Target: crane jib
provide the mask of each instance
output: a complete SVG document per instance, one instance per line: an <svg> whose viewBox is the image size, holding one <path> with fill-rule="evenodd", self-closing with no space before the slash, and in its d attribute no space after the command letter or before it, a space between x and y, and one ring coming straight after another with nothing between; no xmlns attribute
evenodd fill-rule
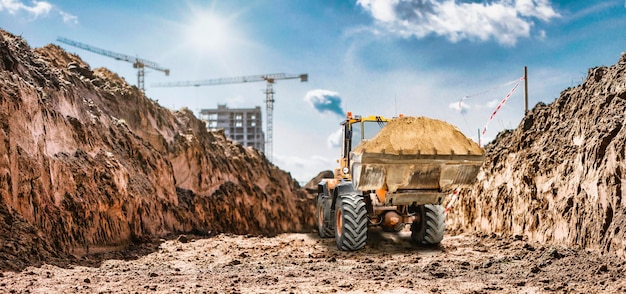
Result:
<svg viewBox="0 0 626 294"><path fill-rule="evenodd" d="M231 77L194 81L184 81L165 83L160 83L152 84L153 87L193 87L217 85L241 83L259 82L264 81L266 82L265 98L266 106L266 134L265 153L267 158L272 162L273 144L273 104L275 101L273 97L274 94L273 85L276 80L295 79L300 79L301 82L308 82L308 74L296 74L275 73L273 74L255 75L235 77Z"/></svg>
<svg viewBox="0 0 626 294"><path fill-rule="evenodd" d="M107 50L64 38L58 36L57 41L82 49L95 53L113 58L117 60L126 61L132 63L134 68L138 68L138 74L137 72L138 80L137 87L143 91L145 91L144 82L144 69L145 67L164 72L167 75L169 75L170 70L160 66L155 62L119 53Z"/></svg>

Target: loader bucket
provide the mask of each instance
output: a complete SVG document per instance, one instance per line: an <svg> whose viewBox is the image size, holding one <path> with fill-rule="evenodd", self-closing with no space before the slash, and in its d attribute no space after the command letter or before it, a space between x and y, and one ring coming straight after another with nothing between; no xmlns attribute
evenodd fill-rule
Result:
<svg viewBox="0 0 626 294"><path fill-rule="evenodd" d="M374 153L351 153L351 161L352 181L355 189L363 191L380 189L386 186L390 193L400 190L446 190L473 183L484 159L483 155L401 155Z"/></svg>
<svg viewBox="0 0 626 294"><path fill-rule="evenodd" d="M372 139L363 141L350 152L350 165L353 184L356 190L367 191L377 190L386 187L388 192L392 193L398 190L442 191L473 183L484 160L484 151L478 144L466 137L454 126L439 120L422 117L401 117L391 121Z"/></svg>

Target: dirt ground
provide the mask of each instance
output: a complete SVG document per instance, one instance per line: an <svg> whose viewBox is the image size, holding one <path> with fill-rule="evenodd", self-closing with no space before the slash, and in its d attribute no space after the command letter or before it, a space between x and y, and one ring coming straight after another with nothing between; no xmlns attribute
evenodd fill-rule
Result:
<svg viewBox="0 0 626 294"><path fill-rule="evenodd" d="M388 233L373 229L369 231L367 248L356 252L342 252L337 250L333 239L319 239L316 234L284 234L273 237L222 235L206 238L181 236L176 240L163 241L155 246L153 252L145 254L139 251L126 253L135 259L108 259L91 266L69 265L63 268L55 266L30 267L21 272L0 272L0 292L5 293L334 293L540 293L547 292L570 293L626 293L625 261L607 256L601 257L594 252L544 246L528 243L520 237L502 238L495 235L487 236L468 235L446 236L439 247L420 247L410 243L410 232Z"/></svg>

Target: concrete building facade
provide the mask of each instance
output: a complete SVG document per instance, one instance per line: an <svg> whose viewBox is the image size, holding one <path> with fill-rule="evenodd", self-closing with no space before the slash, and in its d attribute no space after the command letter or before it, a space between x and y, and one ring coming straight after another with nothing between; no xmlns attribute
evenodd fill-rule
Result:
<svg viewBox="0 0 626 294"><path fill-rule="evenodd" d="M223 129L226 137L243 145L251 147L264 152L265 144L265 138L262 126L262 115L260 105L253 108L245 109L241 108L235 109L231 109L224 105L218 105L218 109L200 109L200 119L205 122L207 129L213 131Z"/></svg>

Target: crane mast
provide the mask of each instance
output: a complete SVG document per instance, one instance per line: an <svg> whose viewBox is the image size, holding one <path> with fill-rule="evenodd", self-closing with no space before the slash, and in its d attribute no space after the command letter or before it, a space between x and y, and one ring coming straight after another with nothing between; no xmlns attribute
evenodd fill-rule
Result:
<svg viewBox="0 0 626 294"><path fill-rule="evenodd" d="M273 122L274 94L273 85L276 80L296 79L300 79L301 82L308 82L308 74L299 74L299 75L280 73L276 73L274 74L254 75L248 76L232 77L193 81L186 81L163 83L156 83L151 85L155 87L182 87L219 85L265 81L266 83L265 95L266 109L266 129L265 152L267 158L272 162L273 156Z"/></svg>
<svg viewBox="0 0 626 294"><path fill-rule="evenodd" d="M133 67L138 69L137 77L138 77L137 87L145 93L145 85L144 80L146 67L160 71L164 72L165 75L169 75L170 70L160 66L155 62L136 57L131 56L107 50L96 47L61 37L58 37L56 41L95 53L113 58L117 60L125 61L133 64Z"/></svg>
<svg viewBox="0 0 626 294"><path fill-rule="evenodd" d="M265 93L266 95L266 141L265 143L266 153L270 161L274 160L273 159L273 107L274 101L273 94L274 96L273 83L273 79L268 79Z"/></svg>

